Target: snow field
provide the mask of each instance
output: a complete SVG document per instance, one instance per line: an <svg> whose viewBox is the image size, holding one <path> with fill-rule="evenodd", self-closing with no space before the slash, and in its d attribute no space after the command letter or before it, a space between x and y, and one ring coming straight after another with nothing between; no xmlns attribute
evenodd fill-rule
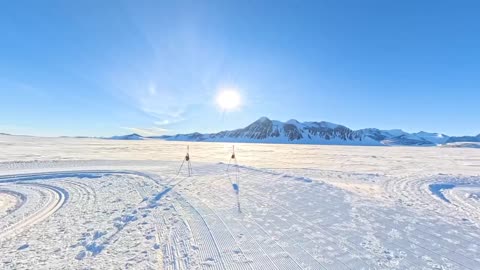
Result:
<svg viewBox="0 0 480 270"><path fill-rule="evenodd" d="M470 151L459 150L466 158L462 160L458 152L453 160L439 160L444 167L441 173L434 159L420 151L416 159L412 149L394 149L392 153L382 153L386 149L374 148L328 148L306 147L304 153L294 146L261 146L241 145L236 155L242 165L242 151L255 149L258 158L251 154L246 159L247 166L239 166L241 213L237 208L237 197L228 178L227 164L219 162L199 162L196 155L192 154L193 176L187 177L186 170L175 176L184 153L180 152L178 160L161 156L161 160L126 160L119 154L120 160L103 160L93 154L79 155L80 160L49 160L44 156L41 161L0 161L0 201L4 202L0 212L0 268L5 269L233 269L456 269L480 270L480 225L479 190L480 178L473 169L480 160ZM198 145L212 150L202 155L219 160L225 150L223 146L212 148L215 144ZM290 167L284 156L296 156ZM173 143L165 143L165 149L179 147ZM81 141L72 141L80 151ZM440 153L453 153L448 149L439 149ZM115 148L109 148L105 154L109 156ZM432 185L442 187L432 193ZM100 143L93 141L94 149L98 149ZM422 166L415 167L415 158ZM191 146L193 154L199 150ZM281 154L271 156L278 149ZM324 168L331 161L331 169Z"/></svg>

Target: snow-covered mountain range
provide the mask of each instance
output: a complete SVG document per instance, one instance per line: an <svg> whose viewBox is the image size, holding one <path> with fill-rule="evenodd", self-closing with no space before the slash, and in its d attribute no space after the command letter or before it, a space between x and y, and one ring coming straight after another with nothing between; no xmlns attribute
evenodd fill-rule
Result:
<svg viewBox="0 0 480 270"><path fill-rule="evenodd" d="M171 136L149 137L150 138L158 138L173 141L192 141L215 142L237 142L260 143L288 143L311 144L334 145L397 145L420 146L432 146L458 142L480 142L480 134L477 136L451 137L444 134L423 132L412 133L408 133L399 129L389 130L382 130L373 128L353 130L345 126L328 122L299 122L293 119L286 122L271 120L267 117L263 117L244 128L234 130L208 134L195 133L187 134L180 134ZM124 136L124 139L143 139L137 134L133 134L136 136L130 135ZM122 139L122 136L118 136L114 139Z"/></svg>
<svg viewBox="0 0 480 270"><path fill-rule="evenodd" d="M106 139L121 140L143 140L144 138L144 137L138 134L135 133L131 134L118 136L114 136Z"/></svg>

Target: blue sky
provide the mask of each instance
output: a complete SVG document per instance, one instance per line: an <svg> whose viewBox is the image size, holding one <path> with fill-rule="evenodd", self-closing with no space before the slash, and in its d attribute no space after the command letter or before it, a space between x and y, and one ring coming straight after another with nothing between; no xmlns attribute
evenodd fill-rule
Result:
<svg viewBox="0 0 480 270"><path fill-rule="evenodd" d="M206 132L242 127L262 116L285 121L292 118L304 121L328 121L343 124L354 129L373 127L385 129L401 128L407 131L433 131L456 135L478 134L480 109L480 22L478 1L266 1L179 1L8 1L2 4L0 19L0 132L51 136L64 135L105 136L138 132L146 135L182 133L197 131ZM215 103L215 97L219 90L226 87L238 89L242 96L242 107L224 115Z"/></svg>

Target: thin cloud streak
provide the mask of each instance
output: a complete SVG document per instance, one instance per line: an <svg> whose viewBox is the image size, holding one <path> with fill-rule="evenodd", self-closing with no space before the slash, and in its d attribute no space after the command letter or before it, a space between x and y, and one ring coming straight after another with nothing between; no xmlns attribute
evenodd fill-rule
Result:
<svg viewBox="0 0 480 270"><path fill-rule="evenodd" d="M122 127L122 128L131 132L134 133L144 136L155 136L162 135L169 131L170 130L158 127L144 128L126 127Z"/></svg>

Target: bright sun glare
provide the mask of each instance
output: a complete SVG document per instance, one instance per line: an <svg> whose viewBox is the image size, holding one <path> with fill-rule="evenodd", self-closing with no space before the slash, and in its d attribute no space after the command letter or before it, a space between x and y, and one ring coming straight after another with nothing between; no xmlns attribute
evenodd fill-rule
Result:
<svg viewBox="0 0 480 270"><path fill-rule="evenodd" d="M233 110L239 107L241 102L241 98L239 94L236 90L229 89L227 90L222 90L217 96L216 100L221 109L225 111L229 110Z"/></svg>

